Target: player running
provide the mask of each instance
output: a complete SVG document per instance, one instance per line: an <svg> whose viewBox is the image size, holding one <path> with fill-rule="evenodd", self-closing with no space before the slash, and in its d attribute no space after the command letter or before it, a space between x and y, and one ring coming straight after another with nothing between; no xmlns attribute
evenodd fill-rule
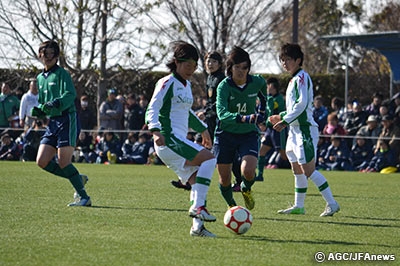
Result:
<svg viewBox="0 0 400 266"><path fill-rule="evenodd" d="M176 42L174 46L174 53L172 59L166 64L172 73L157 82L152 98L148 106L146 114L146 122L150 131L153 133L154 146L157 154L167 167L172 169L176 173L183 184L188 181L191 185L191 191L190 196L191 206L189 210L189 216L193 217L193 224L190 232L190 236L215 237L215 235L207 230L204 226L204 221L209 222L215 221L216 217L210 214L206 208L206 198L209 188L212 176L215 168L216 160L211 152L203 147L211 148L211 141L209 133L207 129L207 125L200 120L191 109L193 102L191 83L188 79L192 76L197 67L197 62L199 58L198 53L195 47L185 42ZM202 137L202 146L187 139L187 135L189 127L201 133Z"/></svg>
<svg viewBox="0 0 400 266"><path fill-rule="evenodd" d="M248 75L252 64L248 53L240 47L235 46L228 56L227 61L227 70L228 78L224 79L218 86L217 91L216 107L218 119L219 119L215 133L214 144L214 153L217 159L217 168L219 175L219 187L222 195L229 207L237 205L233 197L231 182L231 173L233 160L237 158L237 154L241 159L241 171L242 175L241 192L244 198L246 207L250 210L254 208L255 202L251 189L254 181L258 155L258 134L257 123L265 122L265 108L266 82L264 78L258 75ZM256 111L257 99L261 102L260 109Z"/></svg>
<svg viewBox="0 0 400 266"><path fill-rule="evenodd" d="M316 185L326 202L326 207L320 216L331 216L340 210L339 204L335 201L330 188L326 179L315 167L315 162L318 139L319 139L318 124L314 121L312 113L313 93L313 85L310 76L301 68L303 61L303 53L299 45L286 43L281 47L281 51L279 57L284 69L289 72L292 76L287 88L286 95L286 111L282 112L278 115L269 116L269 121L274 125L273 128L279 132L290 125L286 147L286 153L295 177L295 199L294 206L283 210L279 210L278 213L285 214L305 214L304 203L308 185L308 177Z"/></svg>
<svg viewBox="0 0 400 266"><path fill-rule="evenodd" d="M79 134L79 126L77 120L76 110L74 101L76 97L76 91L69 73L59 66L57 63L60 51L58 43L51 40L40 44L38 56L44 66L43 72L37 76L37 85L39 92L39 106L32 109L32 116L40 118L47 116L50 117L46 131L42 137L38 151L36 162L41 168L55 175L68 179L76 190L75 195L75 201L67 205L69 206L91 206L91 199L87 194L84 185L88 180L85 175L80 175L79 172L72 163L72 156L75 149L76 141ZM57 161L54 159L57 154Z"/></svg>

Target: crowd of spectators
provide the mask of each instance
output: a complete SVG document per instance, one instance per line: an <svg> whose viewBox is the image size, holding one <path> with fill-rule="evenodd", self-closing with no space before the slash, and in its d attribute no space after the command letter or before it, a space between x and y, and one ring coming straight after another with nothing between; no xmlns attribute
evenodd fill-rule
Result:
<svg viewBox="0 0 400 266"><path fill-rule="evenodd" d="M327 116L327 124L321 129L320 127L321 138L319 142L317 168L327 170L338 170L368 172L397 172L399 168L400 156L400 93L395 94L391 99L384 100L382 94L376 92L372 97L371 103L363 107L357 100L353 100L350 105L344 108L339 98L335 98L331 103L331 110ZM321 106L315 110L315 117L321 117ZM320 96L317 100L321 101Z"/></svg>
<svg viewBox="0 0 400 266"><path fill-rule="evenodd" d="M353 100L348 106L344 106L343 100L338 97L331 98L330 106L324 106L325 99L319 95L314 98L314 118L318 124L321 135L319 143L317 158L317 165L318 169L369 172L379 172L383 170L394 172L398 170L400 161L400 93L396 93L391 99L386 99L378 92L373 95L369 105L363 106L357 100ZM100 104L98 116L96 111L91 109L91 98L87 95L82 95L77 103L77 107L82 131L79 136L74 157L75 162L90 163L162 164L155 154L150 134L146 131L145 114L148 101L144 95L136 95L132 93L125 96L119 94L114 87L107 91L107 98ZM21 88L12 91L7 83L2 83L2 92L0 96L0 125L1 131L0 160L12 160L35 161L37 149L47 121L36 119L30 116L30 109L38 104L36 83L31 81L27 93ZM193 108L201 118L205 108L204 99L199 97L194 104ZM188 137L196 141L195 136L188 133Z"/></svg>

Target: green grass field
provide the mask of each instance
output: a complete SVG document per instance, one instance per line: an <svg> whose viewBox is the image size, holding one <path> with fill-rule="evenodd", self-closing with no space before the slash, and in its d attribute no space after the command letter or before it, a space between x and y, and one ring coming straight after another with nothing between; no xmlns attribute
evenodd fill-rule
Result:
<svg viewBox="0 0 400 266"><path fill-rule="evenodd" d="M400 265L400 174L368 174L352 172L324 172L342 211L332 217L318 217L326 205L314 185L310 183L306 203L306 216L289 216L276 214L277 210L288 206L288 202L293 202L293 178L289 170L265 170L264 176L266 180L255 184L256 207L252 212L254 219L252 229L241 237L230 233L223 225L223 216L227 208L218 190L216 173L215 171L208 198L208 210L218 218L217 222L206 225L209 230L218 235L216 239L194 238L189 235L191 220L186 213L189 207L189 192L173 188L168 182L176 177L172 171L163 166L101 165L77 164L78 169L90 177L87 190L93 201L93 208L73 208L65 206L72 200L73 189L67 180L47 174L33 163L11 162L0 162L0 265L183 265L318 265L313 256L316 252L333 253L394 254L396 258L384 265ZM327 265L377 265L383 262L349 261L328 261ZM234 193L238 204L244 205L241 194Z"/></svg>

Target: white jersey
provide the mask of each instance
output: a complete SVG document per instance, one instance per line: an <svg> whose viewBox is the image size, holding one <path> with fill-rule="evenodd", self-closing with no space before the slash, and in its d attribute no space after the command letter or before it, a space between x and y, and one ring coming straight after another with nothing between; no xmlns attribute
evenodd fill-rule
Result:
<svg viewBox="0 0 400 266"><path fill-rule="evenodd" d="M181 82L174 74L170 74L157 82L151 101L149 103L146 114L146 120L149 130L152 131L159 130L164 135L174 135L181 139L186 138L190 127L199 132L203 131L208 127L195 114L191 108L193 101L192 91L190 82L186 80L186 85Z"/></svg>
<svg viewBox="0 0 400 266"><path fill-rule="evenodd" d="M286 111L282 112L281 115L282 119L291 126L314 126L318 127L318 125L313 118L313 113L312 109L313 105L313 86L312 81L308 73L301 69L292 78L289 83L286 92Z"/></svg>
<svg viewBox="0 0 400 266"><path fill-rule="evenodd" d="M39 104L38 100L39 94L34 95L30 90L23 95L21 99L19 111L19 115L20 119L24 119L26 117L31 117L31 111L34 106L38 106Z"/></svg>

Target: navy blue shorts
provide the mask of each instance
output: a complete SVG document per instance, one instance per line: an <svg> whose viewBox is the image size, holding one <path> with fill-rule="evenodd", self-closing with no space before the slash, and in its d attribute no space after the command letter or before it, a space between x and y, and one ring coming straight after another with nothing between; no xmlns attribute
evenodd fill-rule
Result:
<svg viewBox="0 0 400 266"><path fill-rule="evenodd" d="M45 144L50 145L56 148L64 147L69 146L75 147L77 138L79 134L80 128L77 122L77 117L76 113L68 113L68 114L61 116L50 118L48 125L44 134L41 139L41 144Z"/></svg>
<svg viewBox="0 0 400 266"><path fill-rule="evenodd" d="M217 164L231 164L236 159L238 155L242 158L247 155L258 157L259 143L259 137L258 132L253 132L242 134L235 134L227 132L223 132L215 134L213 149L213 152L217 160Z"/></svg>
<svg viewBox="0 0 400 266"><path fill-rule="evenodd" d="M286 129L281 132L279 132L268 126L264 135L261 140L261 142L262 144L273 148L277 151L278 151L285 148L285 139L287 135L287 131Z"/></svg>

